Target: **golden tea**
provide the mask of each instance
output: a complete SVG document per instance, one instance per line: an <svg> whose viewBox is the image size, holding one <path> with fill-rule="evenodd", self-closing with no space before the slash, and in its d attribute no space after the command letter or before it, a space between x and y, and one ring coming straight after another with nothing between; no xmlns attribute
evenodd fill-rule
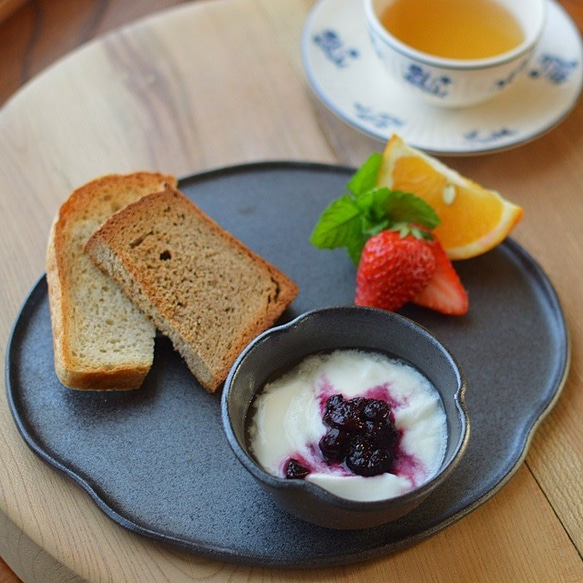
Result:
<svg viewBox="0 0 583 583"><path fill-rule="evenodd" d="M489 58L509 51L518 46L524 39L524 34L520 25L509 10L494 0L396 0L385 9L380 18L383 25L391 34L405 44L422 52L436 56L455 59L470 59Z"/></svg>

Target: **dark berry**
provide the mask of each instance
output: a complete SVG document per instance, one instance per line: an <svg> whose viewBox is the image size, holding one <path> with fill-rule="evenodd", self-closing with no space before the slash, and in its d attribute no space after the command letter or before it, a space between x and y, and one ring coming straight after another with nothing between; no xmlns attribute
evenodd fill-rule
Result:
<svg viewBox="0 0 583 583"><path fill-rule="evenodd" d="M363 434L374 446L386 449L391 449L396 443L398 435L396 430L388 417L384 422L378 423L370 421L365 422L365 426Z"/></svg>
<svg viewBox="0 0 583 583"><path fill-rule="evenodd" d="M326 406L326 411L324 417L324 422L331 427L335 427L344 429L348 431L360 431L363 427L363 422L361 418L361 403L353 399L348 401L342 399L339 401L333 396L328 399ZM336 399L331 404L331 399Z"/></svg>
<svg viewBox="0 0 583 583"><path fill-rule="evenodd" d="M346 401L341 394L330 396L326 402L323 421L330 428L320 441L319 446L325 460L329 462L343 462L350 471L360 476L374 476L390 471L392 466L395 447L398 441L398 433L394 425L389 404L382 400L356 397Z"/></svg>
<svg viewBox="0 0 583 583"><path fill-rule="evenodd" d="M376 399L367 399L362 411L363 416L367 421L380 422L384 421L389 415L389 407L387 403L383 401Z"/></svg>
<svg viewBox="0 0 583 583"><path fill-rule="evenodd" d="M323 456L329 462L342 462L345 458L348 441L348 433L340 428L333 427L322 437L319 443L319 446Z"/></svg>
<svg viewBox="0 0 583 583"><path fill-rule="evenodd" d="M327 399L326 404L326 411L332 410L333 409L339 405L344 401L343 396L340 394L335 394L337 395L333 395Z"/></svg>
<svg viewBox="0 0 583 583"><path fill-rule="evenodd" d="M379 448L375 448L364 438L359 436L354 439L349 448L346 460L347 467L355 474L367 477L378 475L390 471L392 464L392 457L388 450Z"/></svg>
<svg viewBox="0 0 583 583"><path fill-rule="evenodd" d="M301 465L299 461L293 458L290 458L287 463L285 469L285 477L288 479L304 479L310 472L308 469Z"/></svg>
<svg viewBox="0 0 583 583"><path fill-rule="evenodd" d="M348 447L346 458L346 466L354 473L360 475L367 475L367 469L373 450L368 441L363 436L357 435L351 441Z"/></svg>
<svg viewBox="0 0 583 583"><path fill-rule="evenodd" d="M393 458L389 451L385 449L377 449L373 451L369 460L369 475L378 475L390 471L393 463Z"/></svg>

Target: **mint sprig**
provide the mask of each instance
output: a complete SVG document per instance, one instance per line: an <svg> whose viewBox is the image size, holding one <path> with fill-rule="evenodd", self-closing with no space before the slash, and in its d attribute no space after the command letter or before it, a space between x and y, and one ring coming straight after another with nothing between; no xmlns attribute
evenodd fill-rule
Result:
<svg viewBox="0 0 583 583"><path fill-rule="evenodd" d="M386 229L395 229L404 232L411 232L416 236L425 236L423 229L432 230L440 223L439 218L431 206L418 197L412 194L377 186L378 174L382 164L382 155L374 152L356 172L346 185L347 192L332 202L322 213L310 237L310 242L318 248L327 249L345 247L354 264L358 264L362 250L368 238Z"/></svg>
<svg viewBox="0 0 583 583"><path fill-rule="evenodd" d="M374 189L377 185L378 174L381 168L383 159L381 153L375 152L369 156L369 157L354 174L347 184L347 188L353 195L357 196Z"/></svg>

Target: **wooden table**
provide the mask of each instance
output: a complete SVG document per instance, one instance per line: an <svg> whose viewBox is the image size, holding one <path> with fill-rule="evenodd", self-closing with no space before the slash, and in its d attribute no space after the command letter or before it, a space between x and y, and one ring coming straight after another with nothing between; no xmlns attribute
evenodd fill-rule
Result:
<svg viewBox="0 0 583 583"><path fill-rule="evenodd" d="M249 161L290 159L359 165L369 153L383 146L346 126L321 106L304 81L298 40L313 0L218 0L187 3L109 35L59 62L14 95L0 111L1 296L0 331L3 362L10 330L26 294L44 270L44 255L49 226L59 205L73 188L102 173L154 168L184 176L205 169ZM535 142L507 152L472 158L443 159L461 172L499 190L525 208L525 218L512 235L541 263L559 293L572 335L572 369L560 399L534 435L526 461L499 493L454 525L408 550L361 564L311 571L274 570L221 563L171 549L127 531L108 519L79 487L32 455L20 437L9 412L4 389L0 397L0 554L23 582L84 581L158 582L163 581L448 581L546 582L583 581L583 316L580 308L583 253L580 218L583 214L583 106L581 102L559 127ZM576 0L563 3L582 29L583 12ZM0 574L1 582L18 581L8 570Z"/></svg>

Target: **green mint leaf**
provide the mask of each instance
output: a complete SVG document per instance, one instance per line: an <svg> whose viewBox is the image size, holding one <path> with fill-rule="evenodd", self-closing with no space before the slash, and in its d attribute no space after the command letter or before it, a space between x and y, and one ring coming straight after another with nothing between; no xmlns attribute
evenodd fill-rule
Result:
<svg viewBox="0 0 583 583"><path fill-rule="evenodd" d="M363 231L359 231L348 243L346 247L347 247L347 251L350 258L355 265L358 265L365 244L369 237Z"/></svg>
<svg viewBox="0 0 583 583"><path fill-rule="evenodd" d="M355 203L353 198L347 194L332 202L322 213L314 229L310 238L310 242L315 246L319 248L334 248L348 246L353 239L360 237L361 227L361 218L362 212Z"/></svg>
<svg viewBox="0 0 583 583"><path fill-rule="evenodd" d="M382 163L382 155L376 151L370 156L356 172L347 184L347 189L357 197L376 187L378 174Z"/></svg>
<svg viewBox="0 0 583 583"><path fill-rule="evenodd" d="M360 195L356 200L356 203L366 217L369 223L377 223L386 222L392 219L387 212L387 205L392 195L391 191L386 187L375 187Z"/></svg>
<svg viewBox="0 0 583 583"><path fill-rule="evenodd" d="M422 199L412 194L398 191L392 191L391 196L387 199L385 211L394 223L415 223L431 230L439 225L440 219L432 207Z"/></svg>
<svg viewBox="0 0 583 583"><path fill-rule="evenodd" d="M357 265L367 239L386 229L399 230L404 236L409 233L419 238L433 238L430 233L440 222L439 218L432 207L419 197L409 193L391 190L387 187L377 187L377 180L383 159L381 153L373 153L355 173L347 184L348 192L331 203L323 212L310 237L310 242L316 247L329 249L345 247L352 261Z"/></svg>

